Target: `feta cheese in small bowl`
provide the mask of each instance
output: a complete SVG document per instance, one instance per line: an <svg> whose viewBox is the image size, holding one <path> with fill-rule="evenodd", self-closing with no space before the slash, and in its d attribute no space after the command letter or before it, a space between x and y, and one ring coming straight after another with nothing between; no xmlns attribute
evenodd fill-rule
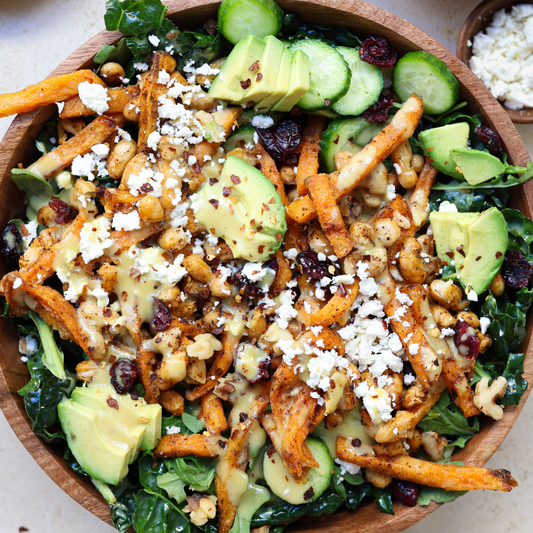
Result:
<svg viewBox="0 0 533 533"><path fill-rule="evenodd" d="M464 24L458 40L457 55L481 80L500 102L513 122L520 123L533 123L533 3L517 0L485 0L474 9Z"/></svg>

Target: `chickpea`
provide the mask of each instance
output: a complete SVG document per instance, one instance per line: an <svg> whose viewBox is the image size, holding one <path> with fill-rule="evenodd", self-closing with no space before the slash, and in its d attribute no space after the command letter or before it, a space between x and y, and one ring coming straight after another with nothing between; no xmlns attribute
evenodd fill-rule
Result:
<svg viewBox="0 0 533 533"><path fill-rule="evenodd" d="M505 289L505 283L502 275L501 272L498 272L492 282L489 289L492 294L496 297L500 296L504 293Z"/></svg>
<svg viewBox="0 0 533 533"><path fill-rule="evenodd" d="M361 222L356 222L350 226L349 234L351 238L355 244L357 248L364 252L370 249L375 247L375 241L376 237L373 229L368 224Z"/></svg>
<svg viewBox="0 0 533 533"><path fill-rule="evenodd" d="M391 219L379 219L374 225L375 232L378 239L384 248L388 248L395 244L401 235L401 230L397 223Z"/></svg>
<svg viewBox="0 0 533 533"><path fill-rule="evenodd" d="M411 161L412 167L416 173L420 173L425 163L425 160L423 155L419 154L414 154L412 157L412 163Z"/></svg>
<svg viewBox="0 0 533 533"><path fill-rule="evenodd" d="M384 164L380 163L360 185L367 190L371 194L376 196L380 196L384 195L387 191L387 170Z"/></svg>
<svg viewBox="0 0 533 533"><path fill-rule="evenodd" d="M392 152L391 156L398 179L402 187L408 189L414 187L417 181L418 177L412 166L412 150L409 141L407 140L399 146Z"/></svg>
<svg viewBox="0 0 533 533"><path fill-rule="evenodd" d="M115 62L108 62L103 64L100 71L100 75L107 85L114 86L121 84L125 76L125 71L123 67L119 64Z"/></svg>
<svg viewBox="0 0 533 533"><path fill-rule="evenodd" d="M486 352L492 345L492 340L489 336L484 334L480 332L477 332L477 336L480 340L480 347L479 349L482 354Z"/></svg>
<svg viewBox="0 0 533 533"><path fill-rule="evenodd" d="M373 209L373 208L377 208L381 206L381 198L382 197L371 194L366 190L363 190L362 195L361 195L364 203L366 207Z"/></svg>
<svg viewBox="0 0 533 533"><path fill-rule="evenodd" d="M184 230L181 228L170 228L162 232L158 240L158 244L163 248L168 251L175 252L179 251L185 247L187 243L187 237Z"/></svg>
<svg viewBox="0 0 533 533"><path fill-rule="evenodd" d="M150 222L156 222L164 220L164 212L163 208L159 199L154 196L149 195L142 198L139 203L139 213L140 217L143 221Z"/></svg>
<svg viewBox="0 0 533 533"><path fill-rule="evenodd" d="M469 325L474 328L479 328L480 324L480 323L479 319L476 314L472 312L463 311L459 313L458 312L457 319L465 322Z"/></svg>
<svg viewBox="0 0 533 533"><path fill-rule="evenodd" d="M381 248L376 248L368 254L368 271L370 276L376 277L383 273L387 265L388 258L386 250Z"/></svg>
<svg viewBox="0 0 533 533"><path fill-rule="evenodd" d="M120 179L128 163L137 154L137 143L133 140L127 140L123 139L117 143L108 157L107 164L107 168L109 175L112 179Z"/></svg>
<svg viewBox="0 0 533 533"><path fill-rule="evenodd" d="M462 294L461 290L458 286L454 285L452 281L434 280L430 286L430 292L432 297L440 304L447 309L453 309L461 305Z"/></svg>
<svg viewBox="0 0 533 533"><path fill-rule="evenodd" d="M438 326L442 328L453 328L455 325L457 320L445 307L435 304L430 307L433 316Z"/></svg>
<svg viewBox="0 0 533 533"><path fill-rule="evenodd" d="M54 220L57 215L53 209L47 204L38 210L37 217L37 221L41 224L50 227L58 225Z"/></svg>
<svg viewBox="0 0 533 533"><path fill-rule="evenodd" d="M321 252L327 255L333 255L333 250L329 241L325 235L322 231L317 225L314 225L309 228L308 236L310 248L317 253Z"/></svg>
<svg viewBox="0 0 533 533"><path fill-rule="evenodd" d="M139 122L140 114L140 97L135 97L124 107L123 114L126 120L133 122Z"/></svg>
<svg viewBox="0 0 533 533"><path fill-rule="evenodd" d="M130 175L137 175L145 168L149 166L149 162L147 154L141 152L134 156L126 165L122 174L121 180L121 184L120 188L125 189L125 190L129 189L128 182Z"/></svg>
<svg viewBox="0 0 533 533"><path fill-rule="evenodd" d="M334 157L335 165L337 170L339 170L346 165L353 155L351 152L345 151L341 151L343 152L337 152Z"/></svg>
<svg viewBox="0 0 533 533"><path fill-rule="evenodd" d="M293 167L289 165L282 165L279 172L282 180L285 185L294 185L296 182L296 174Z"/></svg>

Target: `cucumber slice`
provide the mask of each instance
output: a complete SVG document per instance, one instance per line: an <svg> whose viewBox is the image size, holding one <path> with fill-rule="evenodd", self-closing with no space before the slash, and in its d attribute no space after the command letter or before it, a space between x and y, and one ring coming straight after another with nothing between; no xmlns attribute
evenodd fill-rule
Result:
<svg viewBox="0 0 533 533"><path fill-rule="evenodd" d="M244 147L248 143L255 144L253 138L256 129L250 125L245 125L247 126L242 126L236 131L229 136L227 140L223 145L226 154L227 154L236 148Z"/></svg>
<svg viewBox="0 0 533 533"><path fill-rule="evenodd" d="M393 89L402 102L406 101L413 93L423 100L425 114L434 115L444 113L454 106L459 96L459 82L451 72L445 63L428 52L417 51L408 53L399 60L395 67L393 74Z"/></svg>
<svg viewBox="0 0 533 533"><path fill-rule="evenodd" d="M365 62L361 60L358 49L343 47L337 47L336 49L345 59L351 71L351 78L349 90L343 97L333 104L332 109L339 114L355 116L359 115L378 100L383 88L383 75L380 68Z"/></svg>
<svg viewBox="0 0 533 533"><path fill-rule="evenodd" d="M335 154L342 151L347 151L354 154L358 152L383 128L383 124L372 124L362 117L356 117L354 118L345 118L336 120L331 123L322 134L320 144L320 159L321 167L326 173L331 173L336 170L335 161Z"/></svg>
<svg viewBox="0 0 533 533"><path fill-rule="evenodd" d="M220 5L218 13L218 27L223 36L234 45L238 43L241 39L249 35L253 35L259 38L263 38L270 35L277 35L282 27L283 10L272 0L227 0Z"/></svg>
<svg viewBox="0 0 533 533"><path fill-rule="evenodd" d="M301 108L310 111L324 109L335 102L347 93L350 85L350 70L342 55L332 47L319 40L313 39L292 41L289 48L293 53L300 49L309 57L310 79L310 86L308 92L299 100L297 105Z"/></svg>
<svg viewBox="0 0 533 533"><path fill-rule="evenodd" d="M287 470L283 464L281 457L275 451L272 455L267 451L264 457L263 466L264 476L267 483L272 492L279 497L289 503L296 505L315 501L329 486L334 463L326 445L322 440L312 437L308 437L305 441L315 459L319 464L319 468L311 468L308 473L307 482L302 484L296 482L294 478Z"/></svg>

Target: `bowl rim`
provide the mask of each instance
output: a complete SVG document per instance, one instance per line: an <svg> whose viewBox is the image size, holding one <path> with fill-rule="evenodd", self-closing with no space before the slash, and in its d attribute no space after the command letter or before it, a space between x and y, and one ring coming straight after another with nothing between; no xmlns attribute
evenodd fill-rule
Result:
<svg viewBox="0 0 533 533"><path fill-rule="evenodd" d="M409 49L424 49L444 60L460 81L463 92L467 92L487 115L489 126L496 128L501 135L511 161L516 165L524 165L530 159L521 138L503 109L477 77L445 47L421 30L397 16L361 0L278 0L284 11L305 12L307 19L312 19L314 14L327 10L328 15L342 17L347 14L364 19L371 31L381 32L383 36L394 34L394 38L407 43ZM0 407L18 438L45 472L70 496L88 510L110 525L109 507L89 481L74 473L58 453L33 433L19 396L8 388L4 372L8 341L2 337L0 341ZM371 502L358 508L356 513L345 511L335 513L335 524L328 516L298 522L291 527L291 531L304 531L329 529L353 529L356 519L359 533L392 533L401 531L420 520L442 505L433 502L427 507L408 507L394 503L395 515L382 514ZM25 143L25 153L51 112L50 106L16 117L0 145L0 188L9 177L9 170L19 164L21 156L16 150ZM498 448L517 418L529 394L531 387L527 388L518 407L506 409L503 419L498 422L487 421L479 434L474 437L462 451L454 456L472 466L483 466ZM79 48L52 71L49 77L92 66L92 58L104 43L115 43L122 35L118 32L102 31ZM169 9L167 15L174 19L188 16L203 20L213 13L220 2L216 0L171 0L165 3ZM524 342L525 350L524 377L531 383L533 379L533 341L530 330ZM530 216L533 206L533 182L521 188L522 209Z"/></svg>
<svg viewBox="0 0 533 533"><path fill-rule="evenodd" d="M468 67L472 52L472 47L468 45L468 41L473 42L473 38L481 31L485 31L486 27L492 22L493 17L496 12L502 9L508 9L515 5L531 3L526 0L515 0L511 3L506 0L484 0L476 6L468 16L463 25L460 32L457 43L456 52L457 57ZM512 122L524 124L533 123L533 107L528 107L521 110L513 110L506 107L500 101L500 105L510 118ZM481 30L474 34L472 29L476 21L481 18L485 20Z"/></svg>

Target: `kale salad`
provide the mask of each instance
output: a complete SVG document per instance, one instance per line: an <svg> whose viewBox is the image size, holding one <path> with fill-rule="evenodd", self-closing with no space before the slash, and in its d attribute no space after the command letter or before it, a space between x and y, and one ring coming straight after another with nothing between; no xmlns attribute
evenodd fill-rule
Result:
<svg viewBox="0 0 533 533"><path fill-rule="evenodd" d="M460 100L460 84L444 62L424 51L401 54L381 35L354 35L350 28L306 23L299 14L286 13L272 0L223 0L216 17L195 28L180 28L167 18L160 0L108 0L105 26L124 35L115 45L106 44L94 57L94 68L61 75L0 98L0 117L56 103L57 109L34 142L41 156L33 164L12 169L12 180L26 196L25 214L2 227L0 251L8 272L0 281L3 315L20 336L19 350L30 377L20 392L35 434L64 450L64 458L77 474L89 478L110 506L112 524L123 533L131 527L138 533L279 533L291 523L374 502L382 513L394 514L395 508L453 501L470 490L510 490L518 484L508 471L471 467L452 458L479 431L485 417L501 420L508 406L518 405L528 385L523 375L527 312L533 301L533 221L509 205L511 189L533 176L533 164L525 168L509 165L501 138Z"/></svg>

